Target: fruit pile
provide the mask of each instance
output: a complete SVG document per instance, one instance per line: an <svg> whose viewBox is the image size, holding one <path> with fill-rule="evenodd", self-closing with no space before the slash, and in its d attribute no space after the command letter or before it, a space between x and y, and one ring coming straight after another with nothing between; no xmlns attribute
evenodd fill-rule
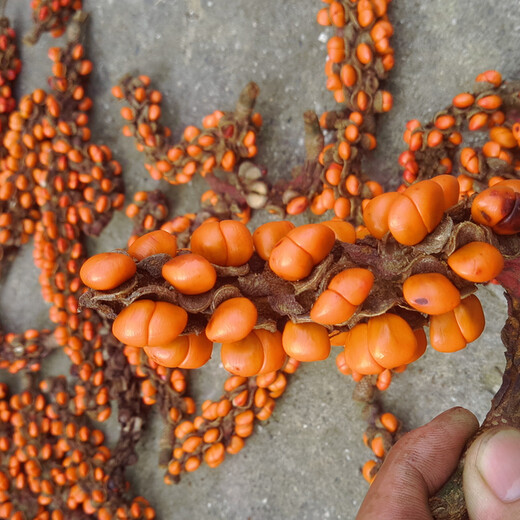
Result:
<svg viewBox="0 0 520 520"><path fill-rule="evenodd" d="M66 34L66 45L49 49L52 68L48 91L38 88L15 103L11 86L20 70L13 32L4 16L0 28L0 267L4 267L32 236L43 299L48 302L52 329L1 332L0 368L19 375L23 389L16 394L0 384L0 518L55 520L82 516L101 519L154 518L156 514L143 497L133 497L123 473L137 460L136 448L151 409L159 410L165 426L159 449L159 464L165 471L165 484L177 483L183 473L220 465L227 455L239 452L259 421L267 421L300 363L326 359L335 348L337 368L356 382L355 399L363 403L368 426L363 439L378 460L368 462L361 473L371 482L387 453L404 430L399 420L380 406L377 392L387 390L394 377L423 355L428 345L440 352L458 352L481 335L486 321L476 293L477 284L493 283L520 252L520 164L519 83L505 83L495 70L478 75L475 91L461 93L429 123L409 122L403 138L408 148L399 157L404 184L390 193L365 173L363 160L376 146L376 115L391 110L392 96L381 87L394 62L387 0L327 1L316 17L321 25L333 25L325 71L338 109L322 114L304 113L306 160L294 169L292 179L269 184L265 169L254 162L262 117L253 110L260 89L252 82L243 89L234 111L215 111L203 118L201 127L187 126L177 139L161 121L162 96L147 76L125 77L111 92L123 105L124 133L146 157L146 169L154 180L178 186L201 174L208 186L194 212L171 217L168 198L159 190L135 192L124 213L134 223L127 249L86 257L85 237L98 236L124 202L122 168L106 145L93 143L88 114L94 101L88 97L86 81L93 68L80 41L84 18L79 0L32 0L35 25L29 39L35 42L41 33ZM189 392L189 372L204 365L217 351L229 375L220 398L204 401L199 411ZM62 352L71 360L70 377L47 378L40 372L43 359ZM121 434L110 450L96 424L106 421L116 409ZM247 226L252 212L263 209L281 217L250 230ZM489 134L483 146L462 147L465 131ZM296 226L289 218L307 211L324 220Z"/></svg>
<svg viewBox="0 0 520 520"><path fill-rule="evenodd" d="M431 346L443 352L460 350L480 336L484 328L484 314L475 292L475 283L488 283L501 273L505 260L499 248L514 247L508 238L510 231L491 222L490 207L506 207L508 198L520 193L520 180L503 181L480 193L471 204L459 198L459 184L453 176L443 175L416 183L401 193L389 192L370 200L364 211L367 234L357 240L351 224L339 221L353 234L340 237L325 223L295 226L287 220L263 224L252 233L241 222L229 220L205 222L191 234L190 249L177 250L176 237L163 230L146 233L131 244L127 252L101 253L84 262L80 275L84 284L93 290L82 297L83 304L97 308L101 303L111 309L113 335L125 344L143 349L154 361L168 367L197 368L209 360L214 343L222 343L221 356L224 367L237 376L251 376L281 369L288 356L299 361L315 361L327 358L332 344L346 346L340 358L343 373L350 371L355 379L375 373L388 380L390 370L399 370L421 357L427 345L423 325L429 325ZM382 243L394 242L416 247L408 251L409 267L398 274L391 270L383 258L376 261L364 249L372 249L375 256ZM394 293L382 310L380 294L385 291ZM436 241L437 251L423 251L428 241ZM493 196L493 204L482 202ZM471 239L487 236L488 241ZM520 230L517 223L512 235ZM423 224L422 214L429 219ZM507 222L516 220L506 215Z"/></svg>

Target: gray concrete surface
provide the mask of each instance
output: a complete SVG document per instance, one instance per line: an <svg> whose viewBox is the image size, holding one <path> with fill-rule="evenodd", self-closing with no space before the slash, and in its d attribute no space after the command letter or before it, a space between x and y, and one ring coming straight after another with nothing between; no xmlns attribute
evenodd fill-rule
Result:
<svg viewBox="0 0 520 520"><path fill-rule="evenodd" d="M334 105L324 86L323 68L328 31L314 23L320 1L176 0L83 0L91 16L87 52L94 62L90 95L96 100L91 122L95 139L111 146L117 159L123 164L128 191L155 188L131 142L120 134L119 105L110 97L110 88L127 71L148 74L164 95L165 119L177 133L188 123L199 124L201 117L217 108L231 108L241 87L254 79L262 88L257 107L264 117L258 161L268 166L272 178L288 175L292 165L301 160L303 153L301 113L310 107L320 112ZM257 428L244 450L214 470L203 468L185 478L176 487L165 487L155 463L160 426L156 419L139 447L141 461L129 472L137 490L153 503L160 519L353 519L367 488L358 471L370 455L361 442L363 427L357 406L351 400L352 382L337 372L332 359L303 367L296 376L269 421ZM381 118L378 151L366 168L381 180L397 174L396 159L403 146L401 137L405 122L411 118L426 120L448 103L455 94L471 86L476 74L494 67L507 78L519 78L520 10L517 0L472 0L393 0L390 15L395 28L396 65L387 84L395 99L393 111ZM445 356L429 349L426 355L395 381L386 396L386 404L411 427L419 426L449 407L461 404L483 417L498 386L503 362L499 331L505 315L503 298L497 288L485 288L481 293L488 323L485 335L463 352ZM38 292L37 274L32 266L31 251L28 246L4 279L0 292L0 313L8 331L46 324L46 307L32 296ZM24 69L18 90L23 94L45 84L50 67L45 50L56 43L45 37L35 48L23 48ZM216 359L194 376L197 400L219 396L224 373ZM129 231L128 222L119 214L91 251L108 250L123 246ZM196 181L194 185L167 190L175 202L175 213L186 211L197 199L203 187ZM21 34L29 28L28 1L11 0L6 11ZM49 371L61 370L50 362Z"/></svg>

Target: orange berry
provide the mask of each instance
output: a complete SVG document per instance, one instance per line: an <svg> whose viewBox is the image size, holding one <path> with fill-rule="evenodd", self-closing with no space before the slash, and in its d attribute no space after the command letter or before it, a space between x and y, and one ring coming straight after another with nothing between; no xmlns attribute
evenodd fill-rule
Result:
<svg viewBox="0 0 520 520"><path fill-rule="evenodd" d="M424 273L410 276L403 284L403 295L407 303L413 308L421 312L432 315L442 314L454 309L460 302L460 292L445 276L439 273Z"/></svg>
<svg viewBox="0 0 520 520"><path fill-rule="evenodd" d="M268 260L274 246L290 231L295 228L294 224L289 221L277 221L273 222L269 222L262 225L255 230L253 234L253 241L255 250L262 259Z"/></svg>
<svg viewBox="0 0 520 520"><path fill-rule="evenodd" d="M292 230L284 237L279 241L273 249L269 258L269 267L279 276L287 280L294 281L302 279L309 275L315 265L320 262L328 255L334 244L335 240L334 232L326 226L319 224L308 224L296 228Z"/></svg>
<svg viewBox="0 0 520 520"><path fill-rule="evenodd" d="M397 430L399 426L399 422L397 418L396 418L394 414L387 412L383 414L382 414L379 419L384 428L391 433L395 433Z"/></svg>
<svg viewBox="0 0 520 520"><path fill-rule="evenodd" d="M206 327L206 335L212 342L224 342L228 343L240 341L246 337L253 329L256 324L258 313L256 307L248 298L239 297L237 298L231 298L218 305Z"/></svg>
<svg viewBox="0 0 520 520"><path fill-rule="evenodd" d="M460 94L459 94L453 98L452 103L455 107L463 109L469 107L473 104L475 100L474 96L469 93L462 93Z"/></svg>
<svg viewBox="0 0 520 520"><path fill-rule="evenodd" d="M436 183L440 186L443 192L444 207L444 211L446 211L457 203L459 199L459 184L456 178L452 175L444 174L446 175L439 175L432 178L431 180Z"/></svg>
<svg viewBox="0 0 520 520"><path fill-rule="evenodd" d="M460 305L453 310L443 314L430 317L430 343L435 350L442 352L455 352L465 348L467 344L478 338L484 329L485 324L485 320L482 308L478 299L475 295L471 295L461 301Z"/></svg>
<svg viewBox="0 0 520 520"><path fill-rule="evenodd" d="M424 337L418 337L404 319L394 314L387 313L369 319L368 324L367 339L370 351L375 361L383 367L390 369L413 362L423 354L426 347L426 342Z"/></svg>
<svg viewBox="0 0 520 520"><path fill-rule="evenodd" d="M208 260L200 255L191 253L177 256L164 264L162 268L162 276L176 288L180 292L184 294L201 294L213 288L216 282L217 276L215 269Z"/></svg>
<svg viewBox="0 0 520 520"><path fill-rule="evenodd" d="M283 348L289 356L299 361L317 361L326 359L330 352L331 347L327 329L321 325L314 323L295 323L288 321L284 328L282 339Z"/></svg>
<svg viewBox="0 0 520 520"><path fill-rule="evenodd" d="M485 326L485 319L482 307L479 300L476 295L473 294L463 299L459 305L453 310L454 315L461 332L465 340L469 343L477 339L483 331Z"/></svg>
<svg viewBox="0 0 520 520"><path fill-rule="evenodd" d="M124 309L113 322L112 331L115 337L121 342L134 347L159 346L170 343L183 331L187 323L188 315L184 309L168 302L156 302L149 300L137 300Z"/></svg>
<svg viewBox="0 0 520 520"><path fill-rule="evenodd" d="M351 87L355 85L357 81L357 74L356 70L352 65L348 64L344 64L341 68L340 73L340 77L343 83L347 87Z"/></svg>
<svg viewBox="0 0 520 520"><path fill-rule="evenodd" d="M520 211L518 210L520 197L520 180L508 180L499 182L479 193L473 200L471 210L471 216L475 222L491 227L498 234L508 235L520 232Z"/></svg>
<svg viewBox="0 0 520 520"><path fill-rule="evenodd" d="M254 248L251 234L245 225L240 222L229 220L225 220L218 222L214 222L204 223L194 231L191 237L191 248L194 253L199 254L214 264L225 266L237 266L245 264L251 258Z"/></svg>
<svg viewBox="0 0 520 520"><path fill-rule="evenodd" d="M122 253L109 252L96 255L86 260L83 264L80 270L80 278L85 285L96 290L110 290L117 287L132 277L136 272L136 265L130 256Z"/></svg>
<svg viewBox="0 0 520 520"><path fill-rule="evenodd" d="M310 312L310 316L313 321L326 325L339 324L348 320L367 297L373 285L374 276L369 270L361 268L352 268L344 270L332 278L328 285L327 290L320 295L312 307Z"/></svg>
<svg viewBox="0 0 520 520"><path fill-rule="evenodd" d="M128 253L134 258L141 260L149 256L162 253L168 254L173 257L176 255L177 247L177 241L175 236L163 230L157 230L146 234L136 239L128 248Z"/></svg>
<svg viewBox="0 0 520 520"><path fill-rule="evenodd" d="M388 231L388 216L391 208L394 203L401 195L395 192L387 192L370 200L363 210L363 218L366 226L371 234L376 238L381 239Z"/></svg>
<svg viewBox="0 0 520 520"><path fill-rule="evenodd" d="M500 251L495 247L490 244L483 242L472 242L463 246L450 255L447 260L449 266L461 277L467 280L478 283L484 283L489 281L499 275L503 268L504 264L504 259Z"/></svg>
<svg viewBox="0 0 520 520"><path fill-rule="evenodd" d="M384 369L374 358L370 352L368 340L368 327L367 323L359 323L347 332L345 338L344 359L346 364L349 369L363 375L380 374Z"/></svg>
<svg viewBox="0 0 520 520"><path fill-rule="evenodd" d="M277 331L274 333L261 329L254 329L248 336L237 342L227 343L223 343L221 349L221 357L224 368L233 374L240 376L248 377L259 374L271 373L281 368L285 362L287 357L282 345L282 337L281 333Z"/></svg>
<svg viewBox="0 0 520 520"><path fill-rule="evenodd" d="M501 74L494 70L488 70L476 76L476 82L487 82L492 84L493 86L498 87L502 83L502 79Z"/></svg>
<svg viewBox="0 0 520 520"><path fill-rule="evenodd" d="M327 49L330 60L334 63L339 63L344 60L345 56L345 46L343 38L338 36L334 36L329 39L327 45Z"/></svg>
<svg viewBox="0 0 520 520"><path fill-rule="evenodd" d="M347 243L355 243L356 237L354 226L350 223L340 219L336 218L335 219L321 222L321 224L326 226L334 232L336 240Z"/></svg>

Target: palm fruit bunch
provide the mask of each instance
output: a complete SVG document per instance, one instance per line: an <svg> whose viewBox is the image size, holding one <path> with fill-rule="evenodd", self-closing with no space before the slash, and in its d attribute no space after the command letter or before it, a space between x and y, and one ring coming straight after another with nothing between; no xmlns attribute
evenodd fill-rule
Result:
<svg viewBox="0 0 520 520"><path fill-rule="evenodd" d="M113 452L106 444L103 432L91 426L83 417L78 418L69 408L70 397L65 377L51 379L44 379L35 387L19 393L10 393L6 383L0 383L0 453L4 462L0 467L0 518L19 520L30 518L61 520L82 515L103 520L118 518L130 518L149 520L155 518L155 512L143 497L132 497L129 488L117 460L121 453Z"/></svg>
<svg viewBox="0 0 520 520"><path fill-rule="evenodd" d="M412 120L407 123L403 138L408 148L399 156L399 163L404 168L403 177L405 185L426 179L439 174L457 174L462 196L469 197L486 186L511 178L518 178L518 148L520 127L514 119L505 116L517 110L518 104L517 85L513 82L503 82L501 74L493 70L489 70L476 76L474 89L470 92L466 91L454 96L451 105L438 112L430 122L424 125L417 120ZM470 132L487 132L487 141L480 147L463 146L463 135L466 130Z"/></svg>
<svg viewBox="0 0 520 520"><path fill-rule="evenodd" d="M454 176L443 175L416 183L402 192L385 193L371 200L363 212L368 234L359 241L350 223L337 221L295 226L287 220L264 224L251 233L244 224L232 220L204 223L192 233L189 250L176 250L176 237L162 230L149 233L134 241L128 250L94 256L83 265L80 277L91 290L81 298L81 304L102 310L114 321L112 332L122 343L141 348L160 365L196 368L210 359L213 343L222 343L221 354L223 365L234 375L251 376L280 369L288 356L300 361L314 361L327 358L332 344L345 346L340 363L355 375L387 375L418 359L427 347L423 326L429 324L431 345L442 351L457 351L478 337L484 328L484 314L475 293L476 283L487 283L498 276L518 241L518 205L513 205L513 214L498 216L490 211L491 204L509 207L509 198L518 199L520 180L502 181L469 201L459 201L459 185Z"/></svg>
<svg viewBox="0 0 520 520"><path fill-rule="evenodd" d="M0 386L0 517L13 519L36 518L53 520L93 515L98 519L123 518L152 519L156 514L144 497L133 497L123 469L137 460L135 445L141 434L146 406L133 398L140 390L138 381L131 382L132 374L121 345L106 330L103 318L90 310L78 313L78 298L85 289L78 275L80 266L86 258L84 236L97 236L124 202L121 166L113 159L109 147L92 143L88 114L93 102L86 94L86 81L92 69L92 62L86 58L82 39L84 14L78 11L75 15L61 18L68 28L66 45L51 48L52 74L48 81L50 90L37 89L14 105L9 100L11 84L20 69L13 38L14 34L6 18L2 18L0 45L3 110L1 174L0 178L1 268L5 267L19 247L34 236L33 259L38 270L43 299L49 303L50 329L28 329L23 333L2 332L0 336L0 368L18 376L23 389L18 393L12 393L4 382ZM43 359L61 350L71 361L71 380L58 376L44 379L40 371ZM91 421L104 422L110 417L114 400L118 402L118 418L122 429L118 440L110 450L104 443L104 435ZM49 7L62 14L78 10L80 2L33 2L33 8ZM56 30L56 24L43 24L37 31Z"/></svg>
<svg viewBox="0 0 520 520"><path fill-rule="evenodd" d="M0 386L0 450L6 454L0 467L0 517L22 519L27 515L50 520L86 515L101 518L154 518L155 513L143 497L132 498L123 470L138 459L135 449L152 406L160 412L165 426L159 449L159 465L165 469L165 484L177 483L183 473L220 465L227 455L239 452L259 421L266 421L300 363L326 359L337 346L337 368L357 381L354 398L363 403L368 428L363 439L378 460L367 462L361 473L370 483L390 448L404 430L399 420L379 406L376 390L387 390L394 376L425 353L428 331L431 346L442 353L461 350L483 333L484 315L475 288L512 272L520 249L519 124L514 117L519 105L518 83L504 83L496 70L478 75L475 90L460 94L428 124L410 121L403 136L408 148L399 158L405 183L395 192L384 193L381 185L362 171L364 157L376 147L376 115L390 110L393 97L380 86L394 64L387 0L327 1L316 17L321 25L333 25L337 33L328 42L327 84L340 108L324 114L304 113L306 161L293 170L293 179L268 186L265 169L253 162L261 117L254 109L259 87L248 83L233 112L214 111L203 119L201 127L188 125L177 140L160 120L162 96L147 76L126 76L111 92L126 103L120 113L127 123L122 130L146 156L146 168L153 179L184 185L198 172L208 184L198 211L170 218L167 198L158 190L136 192L125 213L134 223L127 249L87 257L83 238L98 235L124 201L120 166L107 146L91 143L85 80L93 68L80 41L84 18L79 0L33 0L34 40L45 30L56 36L67 30L67 45L48 51L53 64L49 92L39 89L21 99L15 111L10 90L0 90L9 118L2 128L4 152L0 182L2 266L19 246L34 236L34 257L53 328L2 334L0 368L25 375L25 391L13 395L5 385ZM220 398L203 401L200 412L189 394L189 371L203 366L213 355L215 343L220 343L220 358L229 375ZM253 209L262 209L295 216L309 208L318 217L333 210L334 219L298 226L286 219L259 225L253 233L246 227ZM3 81L13 81L20 68L7 21L0 37ZM71 378L40 378L41 360L61 348L71 361ZM116 402L121 432L112 451L91 421L106 422ZM466 123L468 131L488 130L490 140L481 147L460 148Z"/></svg>
<svg viewBox="0 0 520 520"><path fill-rule="evenodd" d="M82 9L82 0L31 0L30 6L32 10L33 26L31 30L24 38L24 42L31 45L35 44L43 33L48 32L54 37L59 37L63 35L71 18Z"/></svg>
<svg viewBox="0 0 520 520"><path fill-rule="evenodd" d="M325 67L327 89L332 92L338 108L322 114L319 119L315 116L306 115L305 120L309 143L307 150L308 164L293 171L294 180L281 185L284 189L281 200L288 214L297 215L308 209L319 216L332 209L337 218L350 218L358 224L361 203L383 192L381 185L363 172L363 158L376 147L376 115L391 110L393 101L390 93L382 88L381 84L394 66L394 51L389 42L394 30L387 16L388 0L366 0L355 2L345 0L328 2L317 14L317 20L320 25L333 27L336 33L327 41L327 59ZM321 129L331 135L326 145Z"/></svg>

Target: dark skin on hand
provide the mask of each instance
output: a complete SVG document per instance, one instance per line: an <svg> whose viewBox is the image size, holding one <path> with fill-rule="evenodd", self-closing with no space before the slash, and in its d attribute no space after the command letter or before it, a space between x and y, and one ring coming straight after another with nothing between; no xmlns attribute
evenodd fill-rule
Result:
<svg viewBox="0 0 520 520"><path fill-rule="evenodd" d="M454 408L441 414L425 425L405 435L393 447L371 486L357 515L357 520L432 520L428 499L440 489L455 469L466 444L478 429L478 421L472 413L462 408ZM471 520L511 520L520 518L520 431L508 427L490 429L474 441L466 453L463 482L467 508Z"/></svg>

